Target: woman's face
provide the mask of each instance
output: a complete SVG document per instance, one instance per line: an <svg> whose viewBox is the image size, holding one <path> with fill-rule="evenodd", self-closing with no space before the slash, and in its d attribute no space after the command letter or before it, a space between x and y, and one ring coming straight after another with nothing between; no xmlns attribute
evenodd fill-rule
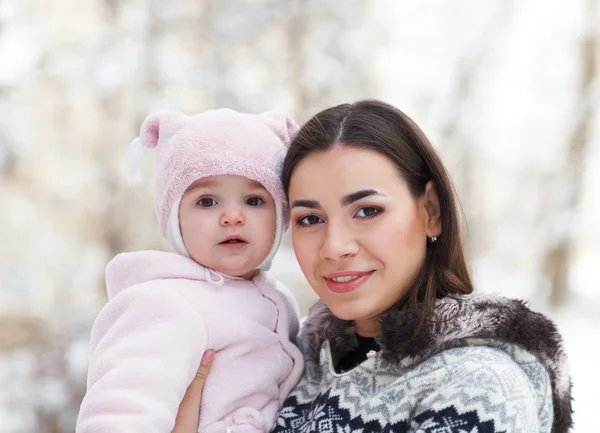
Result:
<svg viewBox="0 0 600 433"><path fill-rule="evenodd" d="M386 156L371 150L343 145L338 145L327 151L312 153L297 165L291 176L289 192L292 222L292 234L295 253L303 273L315 291L337 317L344 320L354 320L360 335L375 336L379 333L377 318L405 295L412 281L424 263L428 236L438 236L441 230L439 223L439 208L435 191L430 182L423 197L414 198L394 165Z"/></svg>

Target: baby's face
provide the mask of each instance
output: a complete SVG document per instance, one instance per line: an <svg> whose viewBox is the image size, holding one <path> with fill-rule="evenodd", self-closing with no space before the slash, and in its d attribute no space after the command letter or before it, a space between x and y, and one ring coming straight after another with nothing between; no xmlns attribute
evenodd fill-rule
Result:
<svg viewBox="0 0 600 433"><path fill-rule="evenodd" d="M241 176L227 175L220 175L199 179L190 186L184 194L179 208L179 218L182 237L187 251L194 260L202 265L231 276L251 278L254 272L270 251L274 243L276 219L274 202L271 196L261 184Z"/></svg>

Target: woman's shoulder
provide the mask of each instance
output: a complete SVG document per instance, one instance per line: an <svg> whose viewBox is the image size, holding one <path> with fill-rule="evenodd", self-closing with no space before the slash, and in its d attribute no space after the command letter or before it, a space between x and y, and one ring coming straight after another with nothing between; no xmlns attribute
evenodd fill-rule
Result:
<svg viewBox="0 0 600 433"><path fill-rule="evenodd" d="M560 334L557 328L549 318L528 308L524 302L492 295L473 294L438 300L431 320L426 323L416 337L412 337L419 324L419 315L409 307L381 318L381 334L378 340L381 346L381 356L391 365L400 365L407 374L411 371L416 372L415 383L419 384L427 377L434 381L432 386L441 387L446 379L451 390L453 385L469 384L471 380L467 375L479 376L479 392L487 392L492 396L496 390L486 387L492 378L506 378L504 382L496 381L494 386L507 386L513 381L522 391L539 387L547 394L528 393L536 402L537 407L553 407L554 431L559 432L566 431L571 424L571 385L567 360ZM315 305L303 327L304 339L308 347L306 354L312 358L317 358L324 341L329 341L332 353L339 355L355 346L355 332L351 323L338 320L323 303ZM448 362L447 370L453 373L445 376L438 370L437 375L427 376L426 371L442 368ZM464 366L477 367L473 372Z"/></svg>
<svg viewBox="0 0 600 433"><path fill-rule="evenodd" d="M396 385L400 387L408 386L417 393L412 399L417 403L413 409L414 423L422 423L439 428L449 422L470 427L465 431L471 431L475 426L480 431L552 431L553 411L551 382L550 377L544 365L538 358L517 346L489 341L478 341L470 342L466 340L464 346L449 348L438 353L413 366ZM495 430L489 430L488 423L493 423Z"/></svg>
<svg viewBox="0 0 600 433"><path fill-rule="evenodd" d="M291 427L297 425L308 426L321 416L329 418L336 431L367 431L374 422L392 431L421 431L425 433L449 430L498 432L519 431L551 432L553 418L550 379L542 363L533 356L516 347L492 347L475 343L458 347L449 348L408 367L386 362L380 355L372 358L347 374L334 375L331 370L327 343L318 360L309 359L306 364L305 375L283 407L278 422L278 432L301 431Z"/></svg>
<svg viewBox="0 0 600 433"><path fill-rule="evenodd" d="M551 379L545 366L538 357L515 345L493 341L478 339L467 339L460 344L443 350L425 359L405 371L409 374L424 378L423 372L435 372L431 379L438 385L461 383L467 386L481 386L486 387L488 383L480 383L483 376L496 377L495 385L508 381L528 381L534 389L548 388L551 384ZM546 391L545 396L549 395Z"/></svg>

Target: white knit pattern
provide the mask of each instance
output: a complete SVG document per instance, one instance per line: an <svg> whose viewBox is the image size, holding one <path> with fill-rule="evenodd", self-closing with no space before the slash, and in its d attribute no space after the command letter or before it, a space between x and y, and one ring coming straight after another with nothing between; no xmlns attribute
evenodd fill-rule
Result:
<svg viewBox="0 0 600 433"><path fill-rule="evenodd" d="M337 376L331 367L329 345L325 343L318 363L307 360L304 377L285 403L281 411L274 431L287 433L318 431L324 433L410 432L427 433L481 432L495 433L506 432L551 433L553 417L551 384L547 371L537 358L516 346L489 341L466 340L463 346L446 350L408 369L386 362L379 354L367 360L347 374Z"/></svg>

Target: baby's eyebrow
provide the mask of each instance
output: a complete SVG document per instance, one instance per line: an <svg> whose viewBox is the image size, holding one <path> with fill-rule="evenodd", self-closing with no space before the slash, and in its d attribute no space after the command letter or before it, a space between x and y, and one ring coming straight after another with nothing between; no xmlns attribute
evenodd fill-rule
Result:
<svg viewBox="0 0 600 433"><path fill-rule="evenodd" d="M266 189L260 182L253 180L248 179L249 187L253 188L257 188Z"/></svg>
<svg viewBox="0 0 600 433"><path fill-rule="evenodd" d="M376 195L381 196L385 195L377 191L372 189L365 189L367 190L362 190L349 194L342 198L340 202L342 206L347 206L353 203L366 197Z"/></svg>
<svg viewBox="0 0 600 433"><path fill-rule="evenodd" d="M218 184L217 183L216 181L212 179L204 178L205 179L200 179L191 184L187 191L191 191L192 190L204 187L212 187Z"/></svg>

